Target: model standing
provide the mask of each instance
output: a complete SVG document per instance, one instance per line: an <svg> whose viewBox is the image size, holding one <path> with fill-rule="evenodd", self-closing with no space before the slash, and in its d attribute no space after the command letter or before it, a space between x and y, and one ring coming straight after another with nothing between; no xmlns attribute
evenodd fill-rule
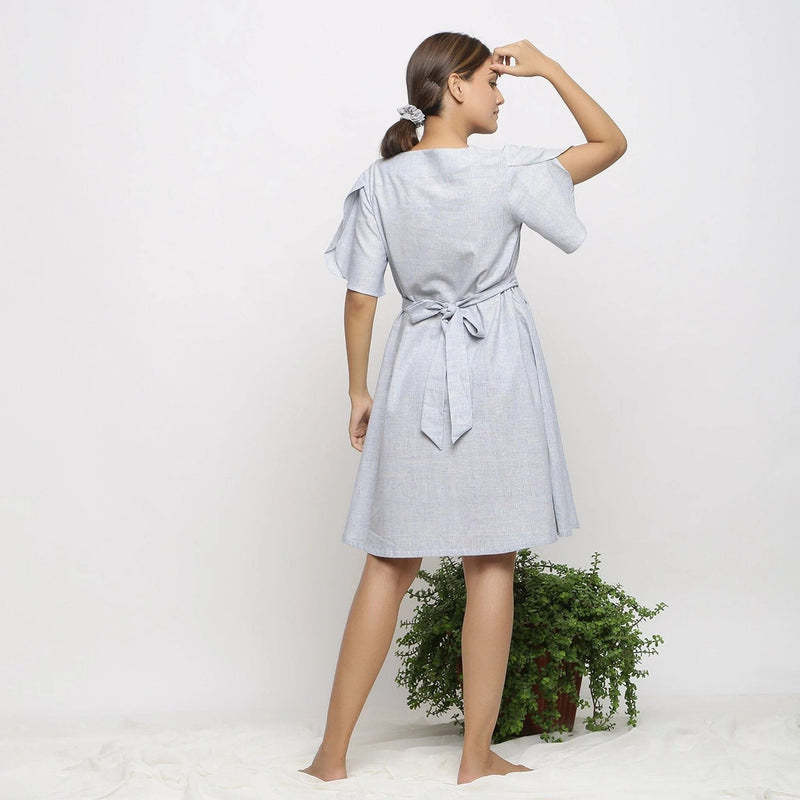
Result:
<svg viewBox="0 0 800 800"><path fill-rule="evenodd" d="M523 223L569 254L583 244L587 231L575 211L574 187L612 165L626 151L626 138L604 110L555 62L526 39L491 51L477 39L460 33L439 33L425 39L410 56L406 76L409 104L398 109L401 117L385 134L379 158L360 175L345 199L342 221L325 255L330 272L347 280L344 318L351 404L350 441L361 455L342 540L368 553L343 636L322 743L306 772L324 780L346 778L346 752L355 724L394 638L400 603L426 556L461 556L468 597L462 632L463 688L465 732L458 784L487 775L529 770L504 760L489 748L505 680L513 616L513 569L517 550L556 541L579 527L563 451L553 395L531 308L515 274ZM588 143L556 148L521 145L492 149L468 146L469 135L495 133L503 98L497 83L501 74L549 79L574 116ZM385 293L384 274L388 262L403 305L388 335L374 400L365 385L376 299Z"/></svg>

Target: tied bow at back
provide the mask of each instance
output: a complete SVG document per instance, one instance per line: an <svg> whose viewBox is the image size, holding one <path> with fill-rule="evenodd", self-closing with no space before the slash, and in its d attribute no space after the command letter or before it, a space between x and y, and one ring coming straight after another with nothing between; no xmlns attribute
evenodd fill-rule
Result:
<svg viewBox="0 0 800 800"><path fill-rule="evenodd" d="M451 423L451 440L453 444L465 433L473 427L473 412L471 382L467 350L467 336L479 340L485 338L486 334L480 302L518 284L516 277L513 273L505 279L481 292L454 302L446 302L430 299L422 299L404 304L404 310L414 324L440 313L442 334L439 338L428 372L424 389L420 429L441 451L444 431L445 402L449 403Z"/></svg>

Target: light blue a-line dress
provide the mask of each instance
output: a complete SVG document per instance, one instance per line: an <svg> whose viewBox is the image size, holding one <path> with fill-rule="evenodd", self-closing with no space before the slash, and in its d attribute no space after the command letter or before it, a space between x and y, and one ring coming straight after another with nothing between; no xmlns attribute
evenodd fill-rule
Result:
<svg viewBox="0 0 800 800"><path fill-rule="evenodd" d="M373 162L357 179L345 198L342 221L324 255L328 270L357 292L379 297L385 294L384 272L388 263L403 304L388 334L342 539L345 543L382 557L490 555L553 542L579 528L549 377L530 306L515 276L523 223L569 254L586 240L586 228L576 214L572 178L556 157L567 149L506 144L501 150L473 146L410 151Z"/></svg>

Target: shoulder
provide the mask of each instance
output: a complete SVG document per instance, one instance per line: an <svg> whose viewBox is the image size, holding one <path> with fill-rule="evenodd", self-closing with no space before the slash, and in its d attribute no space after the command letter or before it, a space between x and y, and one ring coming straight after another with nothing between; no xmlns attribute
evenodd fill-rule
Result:
<svg viewBox="0 0 800 800"><path fill-rule="evenodd" d="M361 172L352 184L347 193L348 197L359 193L360 192L364 195L369 203L374 191L376 162L373 162Z"/></svg>
<svg viewBox="0 0 800 800"><path fill-rule="evenodd" d="M540 163L551 160L555 158L569 148L571 145L564 147L548 147L529 145L507 144L502 148L507 166L522 166Z"/></svg>

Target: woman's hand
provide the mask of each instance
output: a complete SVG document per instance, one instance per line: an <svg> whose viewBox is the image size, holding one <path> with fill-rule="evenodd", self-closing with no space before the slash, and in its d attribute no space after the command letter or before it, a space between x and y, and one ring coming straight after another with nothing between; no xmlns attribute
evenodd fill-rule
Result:
<svg viewBox="0 0 800 800"><path fill-rule="evenodd" d="M351 445L360 452L362 451L369 420L373 403L372 397L368 393L351 396L351 413L349 427L349 433Z"/></svg>
<svg viewBox="0 0 800 800"><path fill-rule="evenodd" d="M515 43L495 48L492 54L492 61L491 68L500 74L508 74L523 77L546 76L555 64L553 60L546 56L527 39ZM516 63L511 65L512 57Z"/></svg>

